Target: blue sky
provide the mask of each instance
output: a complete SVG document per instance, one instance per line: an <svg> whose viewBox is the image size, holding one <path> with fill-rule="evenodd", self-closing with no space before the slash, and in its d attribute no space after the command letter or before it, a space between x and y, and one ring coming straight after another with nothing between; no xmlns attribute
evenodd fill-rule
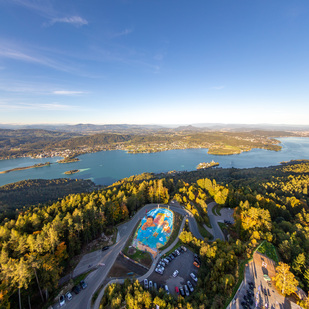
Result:
<svg viewBox="0 0 309 309"><path fill-rule="evenodd" d="M93 0L89 1L83 0L0 0L0 123L84 123L111 124L115 123L146 124L241 123L309 124L309 1L291 0L258 0L254 1L236 0L197 0L191 1L175 0Z"/></svg>

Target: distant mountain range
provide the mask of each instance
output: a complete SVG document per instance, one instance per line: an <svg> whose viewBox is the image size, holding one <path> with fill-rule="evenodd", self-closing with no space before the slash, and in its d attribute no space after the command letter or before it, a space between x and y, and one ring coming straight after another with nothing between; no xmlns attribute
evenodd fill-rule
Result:
<svg viewBox="0 0 309 309"><path fill-rule="evenodd" d="M178 132L191 131L243 131L261 130L282 131L309 131L309 125L296 125L274 124L233 124L211 123L196 123L198 124L182 125L141 125L119 124L107 124L103 125L91 124L78 124L74 125L58 124L35 124L29 125L7 124L0 124L0 129L10 129L14 130L19 129L40 129L76 133L87 134L103 132L110 133L149 133L155 131L174 131Z"/></svg>

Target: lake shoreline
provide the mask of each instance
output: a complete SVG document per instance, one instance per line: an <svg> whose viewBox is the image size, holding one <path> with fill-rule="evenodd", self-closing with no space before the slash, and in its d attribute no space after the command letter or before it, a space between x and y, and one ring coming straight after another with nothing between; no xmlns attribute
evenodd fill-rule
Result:
<svg viewBox="0 0 309 309"><path fill-rule="evenodd" d="M25 170L33 168L37 168L42 167L49 166L52 164L49 162L45 162L47 163L36 164L31 166L21 167L11 169L3 171L0 171L0 174L4 174L12 172L17 171Z"/></svg>
<svg viewBox="0 0 309 309"><path fill-rule="evenodd" d="M207 148L201 148L178 150L172 150L155 153L139 154L132 154L124 150L104 151L85 154L79 156L80 161L69 163L70 168L65 164L55 164L62 157L42 158L37 159L23 158L0 161L0 171L10 170L20 166L26 166L25 170L20 173L0 173L0 186L10 183L16 182L27 179L54 179L66 177L80 179L90 179L98 185L109 185L121 179L144 173L167 173L170 171L180 172L187 171L194 171L200 162L216 162L220 165L214 168L237 168L242 169L256 167L260 167L279 166L281 162L300 159L304 160L309 159L309 138L301 138L292 137L279 139L282 143L282 150L278 152L264 149L252 149L251 151L233 155L226 156L210 155ZM52 163L49 169L37 169L33 168L29 169L35 163L45 163L44 160L48 160ZM80 170L80 172L70 175L66 175L63 173L70 170Z"/></svg>

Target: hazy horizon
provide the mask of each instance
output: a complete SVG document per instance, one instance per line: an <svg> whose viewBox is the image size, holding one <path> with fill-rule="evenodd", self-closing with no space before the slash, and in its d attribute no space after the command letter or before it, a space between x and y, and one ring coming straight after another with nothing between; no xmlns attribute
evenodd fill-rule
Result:
<svg viewBox="0 0 309 309"><path fill-rule="evenodd" d="M0 123L0 128L5 126L10 127L10 126L15 127L13 126L19 127L36 126L40 127L40 126L44 127L53 126L57 127L66 126L77 126L79 125L84 126L88 125L93 126L135 126L146 127L148 126L168 128L188 127L201 128L207 128L207 125L209 128L216 127L230 127L241 128L242 126L250 128L251 127L258 127L256 128L265 127L272 127L277 128L275 127L298 128L302 128L309 129L309 125L303 124L286 124L280 123L282 124L264 123L255 123L251 124L247 123L177 123L162 124L154 123L95 123Z"/></svg>

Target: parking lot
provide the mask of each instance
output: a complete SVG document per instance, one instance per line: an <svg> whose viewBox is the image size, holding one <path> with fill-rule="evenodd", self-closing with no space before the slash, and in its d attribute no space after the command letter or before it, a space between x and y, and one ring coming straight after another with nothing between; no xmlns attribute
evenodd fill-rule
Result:
<svg viewBox="0 0 309 309"><path fill-rule="evenodd" d="M193 265L194 261L194 255L189 249L185 252L181 252L179 256L177 256L170 262L166 265L164 271L162 275L158 273L154 272L148 277L148 282L151 281L156 283L159 289L160 285L164 290L164 285L168 285L169 292L173 295L178 295L175 291L175 287L182 287L187 284L187 281L190 281L194 289L196 282L190 277L190 273L194 273L198 277L198 268ZM179 272L176 277L172 277L176 269Z"/></svg>
<svg viewBox="0 0 309 309"><path fill-rule="evenodd" d="M276 289L271 281L267 279L275 276L275 262L262 254L256 251L253 256L253 260L245 267L245 277L243 283L227 309L248 309L252 308L283 309L297 309L301 307L292 302L287 298L281 295ZM251 293L251 296L247 295Z"/></svg>

